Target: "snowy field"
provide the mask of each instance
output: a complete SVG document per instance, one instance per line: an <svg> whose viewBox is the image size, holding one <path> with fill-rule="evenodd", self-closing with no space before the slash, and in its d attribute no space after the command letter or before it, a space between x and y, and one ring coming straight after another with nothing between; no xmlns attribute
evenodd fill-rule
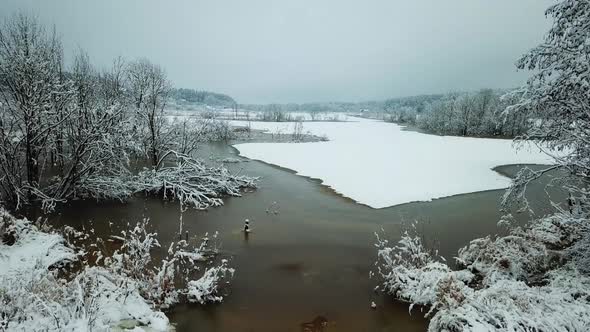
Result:
<svg viewBox="0 0 590 332"><path fill-rule="evenodd" d="M300 175L320 179L337 192L358 202L374 208L382 208L415 201L424 201L458 194L505 188L511 184L509 179L492 170L496 166L510 164L550 164L551 159L534 147L515 149L511 140L454 137L430 135L407 131L395 124L359 118L349 118L349 122L307 122L303 124L304 131L320 136L327 136L331 141L308 143L247 143L234 145L242 156L291 169ZM252 129L265 129L273 133L293 133L294 123L251 122ZM247 122L231 121L232 125L243 126Z"/></svg>

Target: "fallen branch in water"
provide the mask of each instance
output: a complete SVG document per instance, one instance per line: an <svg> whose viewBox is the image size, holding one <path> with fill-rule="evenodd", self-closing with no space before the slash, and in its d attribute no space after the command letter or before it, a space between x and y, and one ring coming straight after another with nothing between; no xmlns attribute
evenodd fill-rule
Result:
<svg viewBox="0 0 590 332"><path fill-rule="evenodd" d="M249 188L256 189L256 178L231 174L225 167L207 167L197 160L185 155L171 151L167 155L175 155L175 165L158 167L154 170L147 170L140 172L132 181L136 187L134 192L149 192L162 194L164 199L176 199L184 206L192 206L197 209L205 209L212 206L219 206L223 204L222 196L240 196L243 189Z"/></svg>
<svg viewBox="0 0 590 332"><path fill-rule="evenodd" d="M170 150L160 160L154 169L145 169L134 176L122 177L95 177L87 179L81 186L83 196L99 199L117 199L122 201L135 194L144 193L162 195L163 199L178 200L182 207L191 206L197 209L203 209L223 205L223 196L241 196L243 189L255 189L257 178L232 174L225 167L208 167L196 159ZM165 162L170 156L174 157L174 161Z"/></svg>

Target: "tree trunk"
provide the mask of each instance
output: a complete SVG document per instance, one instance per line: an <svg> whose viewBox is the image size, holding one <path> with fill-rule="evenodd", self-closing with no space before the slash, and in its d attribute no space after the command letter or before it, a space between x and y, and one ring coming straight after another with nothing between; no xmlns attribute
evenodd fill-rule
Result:
<svg viewBox="0 0 590 332"><path fill-rule="evenodd" d="M158 161L157 141L155 123L155 111L152 111L152 112L149 117L149 123L151 138L151 155L152 165L155 166L157 165Z"/></svg>

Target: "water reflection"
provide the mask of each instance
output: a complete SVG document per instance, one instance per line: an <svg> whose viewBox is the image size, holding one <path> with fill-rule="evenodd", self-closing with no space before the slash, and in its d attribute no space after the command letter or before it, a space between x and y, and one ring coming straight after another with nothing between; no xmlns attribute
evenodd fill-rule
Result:
<svg viewBox="0 0 590 332"><path fill-rule="evenodd" d="M327 331L328 324L328 320L325 317L321 316L317 316L316 318L309 322L302 323L301 326L301 332L322 332Z"/></svg>

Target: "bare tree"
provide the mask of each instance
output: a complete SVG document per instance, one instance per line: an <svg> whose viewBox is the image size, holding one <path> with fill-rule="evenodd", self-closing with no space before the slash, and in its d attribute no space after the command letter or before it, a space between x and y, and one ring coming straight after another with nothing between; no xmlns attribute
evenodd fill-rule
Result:
<svg viewBox="0 0 590 332"><path fill-rule="evenodd" d="M125 76L126 63L122 57L118 57L114 59L110 70L105 70L99 74L99 89L100 99L104 102L104 106L107 107L117 104L126 105L125 83L126 85Z"/></svg>
<svg viewBox="0 0 590 332"><path fill-rule="evenodd" d="M63 122L58 129L67 142L66 149L60 157L66 160L64 169L59 178L45 188L44 201L61 200L83 194L85 184L92 178L98 176L119 176L128 174L127 165L127 146L129 131L125 128L126 120L122 118L123 109L121 104L116 103L111 105L104 101L99 101L99 92L105 89L101 84L98 74L91 64L88 57L84 51L80 50L75 56L72 71L72 84L74 88L74 102L70 106L74 111Z"/></svg>
<svg viewBox="0 0 590 332"><path fill-rule="evenodd" d="M68 99L70 93L60 77L60 64L62 57L61 46L54 36L49 36L36 18L22 14L18 14L7 20L0 30L0 92L2 96L3 113L0 136L2 141L0 163L4 174L1 178L2 190L7 198L17 205L24 199L28 199L39 185L41 174L42 158L46 152L54 129L61 124L62 119L55 116L57 111L61 109L61 102ZM26 175L23 179L22 169Z"/></svg>
<svg viewBox="0 0 590 332"><path fill-rule="evenodd" d="M128 77L131 92L135 105L137 114L142 122L146 127L146 149L153 166L158 164L159 158L165 149L166 143L164 140L163 126L165 120L163 116L163 112L171 87L167 79L165 71L159 66L151 63L146 59L140 59L130 64L128 71Z"/></svg>

